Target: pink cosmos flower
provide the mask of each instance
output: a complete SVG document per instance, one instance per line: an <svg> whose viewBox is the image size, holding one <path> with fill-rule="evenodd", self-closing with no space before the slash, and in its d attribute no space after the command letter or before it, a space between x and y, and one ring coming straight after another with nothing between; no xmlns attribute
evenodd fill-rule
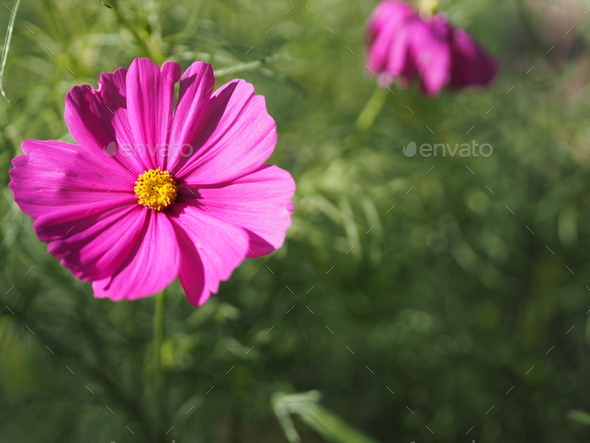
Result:
<svg viewBox="0 0 590 443"><path fill-rule="evenodd" d="M405 88L413 78L419 78L421 90L425 95L436 96L446 85L454 92L473 85L486 86L490 84L498 70L496 61L486 53L466 31L454 27L447 19L445 15L439 14L424 18L418 12L405 2L393 0L382 0L369 19L367 30L368 71L377 76L381 86L386 87L396 80Z"/></svg>
<svg viewBox="0 0 590 443"><path fill-rule="evenodd" d="M48 250L78 278L91 282L95 296L114 300L135 299L151 295L163 289L178 277L191 305L203 304L245 258L265 255L282 246L290 221L295 184L289 173L275 166L263 165L273 152L277 137L274 121L267 112L264 98L254 94L253 86L242 80L233 80L212 93L215 80L211 66L203 62L194 62L183 75L177 62L165 62L161 69L149 59L135 59L129 67L100 75L98 91L87 85L73 87L65 99L65 122L77 144L54 141L25 140L22 145L24 154L14 159L10 187L20 208L35 220L34 229L41 240L49 243ZM175 102L175 84L180 85Z"/></svg>

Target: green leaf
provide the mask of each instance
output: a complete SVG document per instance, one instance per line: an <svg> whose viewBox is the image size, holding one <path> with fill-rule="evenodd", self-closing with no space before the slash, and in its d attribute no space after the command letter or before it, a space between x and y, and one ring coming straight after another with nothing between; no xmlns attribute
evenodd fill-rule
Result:
<svg viewBox="0 0 590 443"><path fill-rule="evenodd" d="M301 440L290 417L291 413L297 415L302 421L328 441L335 443L376 443L376 441L358 431L347 424L337 416L319 404L320 396L319 391L310 391L305 393L292 394L278 393L274 395L272 401L274 411L285 433L286 437L290 443L299 443Z"/></svg>
<svg viewBox="0 0 590 443"><path fill-rule="evenodd" d="M590 414L580 411L573 410L568 412L568 418L572 420L580 423L586 425L590 425Z"/></svg>

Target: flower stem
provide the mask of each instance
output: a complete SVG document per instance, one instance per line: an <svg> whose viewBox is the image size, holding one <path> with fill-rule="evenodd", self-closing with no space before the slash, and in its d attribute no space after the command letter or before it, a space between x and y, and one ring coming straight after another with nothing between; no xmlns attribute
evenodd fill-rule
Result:
<svg viewBox="0 0 590 443"><path fill-rule="evenodd" d="M353 134L357 135L362 135L370 129L374 123L376 118L383 108L389 93L388 89L380 87L378 84L373 93L360 113L354 125Z"/></svg>
<svg viewBox="0 0 590 443"><path fill-rule="evenodd" d="M156 434L161 431L160 426L163 417L164 395L164 389L162 369L162 355L161 353L164 335L165 305L165 290L163 290L155 296L155 305L153 321L153 345L152 350L154 377L154 384L153 386L155 413Z"/></svg>

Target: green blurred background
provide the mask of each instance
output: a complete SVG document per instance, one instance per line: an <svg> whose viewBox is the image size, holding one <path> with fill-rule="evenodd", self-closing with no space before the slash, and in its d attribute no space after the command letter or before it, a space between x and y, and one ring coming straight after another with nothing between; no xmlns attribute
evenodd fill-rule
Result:
<svg viewBox="0 0 590 443"><path fill-rule="evenodd" d="M17 16L3 84L13 104L0 101L0 442L417 442L589 442L590 370L588 311L590 307L590 62L590 4L576 1L447 0L440 3L453 22L474 34L501 62L501 74L491 89L425 99L413 88L404 91L394 88L370 132L350 138L352 125L376 86L364 70L364 25L376 1L254 2L243 0L110 1L112 10L93 0L23 1ZM210 61L218 73L217 86L239 76L253 83L278 124L279 142L272 162L290 171L298 182L294 220L285 247L268 257L247 261L204 307L191 308L175 282L167 292L163 355L165 396L153 398L152 329L154 298L118 303L93 298L90 286L74 279L34 236L30 219L19 211L7 186L10 164L24 138L53 139L64 137L63 97L74 84L97 85L98 74L128 65L137 56L176 60L185 68L194 60ZM401 149L410 143L489 143L494 147L491 157L406 157ZM13 1L0 0L0 30L7 26Z"/></svg>

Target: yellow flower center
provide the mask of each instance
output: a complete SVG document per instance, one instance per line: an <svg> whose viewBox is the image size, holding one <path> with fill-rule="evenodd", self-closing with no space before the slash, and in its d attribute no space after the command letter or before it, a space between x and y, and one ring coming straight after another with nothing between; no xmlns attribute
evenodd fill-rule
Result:
<svg viewBox="0 0 590 443"><path fill-rule="evenodd" d="M139 200L138 203L147 207L160 211L164 209L173 203L177 195L177 191L176 182L171 174L167 171L163 171L158 168L149 170L139 175L138 179L134 187L134 191Z"/></svg>

